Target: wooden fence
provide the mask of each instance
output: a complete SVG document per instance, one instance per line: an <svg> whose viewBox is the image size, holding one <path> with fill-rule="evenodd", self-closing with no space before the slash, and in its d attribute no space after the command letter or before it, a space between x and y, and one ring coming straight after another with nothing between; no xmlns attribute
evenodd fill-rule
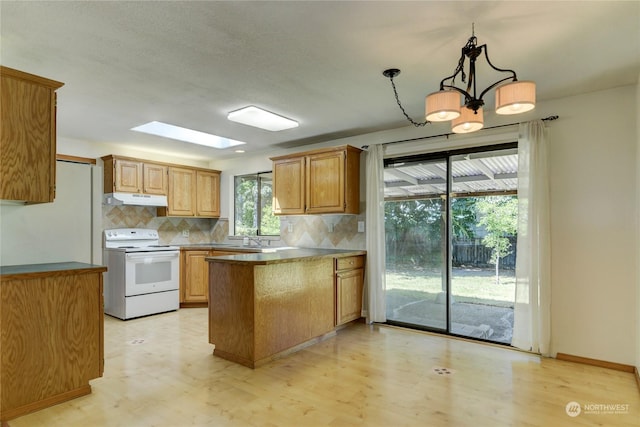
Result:
<svg viewBox="0 0 640 427"><path fill-rule="evenodd" d="M491 257L492 249L488 248L482 244L482 239L478 238L472 239L454 239L452 243L452 265L456 267L463 266L469 266L483 268L494 266L490 263ZM511 243L510 254L500 259L500 268L505 269L515 269L516 253L516 238L514 237L509 239Z"/></svg>

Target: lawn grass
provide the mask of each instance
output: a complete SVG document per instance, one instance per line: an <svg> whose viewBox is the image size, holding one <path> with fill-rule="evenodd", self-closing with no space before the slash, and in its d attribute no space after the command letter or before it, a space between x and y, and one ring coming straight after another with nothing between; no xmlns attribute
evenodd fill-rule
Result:
<svg viewBox="0 0 640 427"><path fill-rule="evenodd" d="M454 268L452 272L452 294L455 301L498 306L503 307L513 307L515 296L515 276L513 271L504 270L500 272L500 283L496 284L494 269L482 269ZM426 299L433 300L442 290L442 279L439 272L415 269L406 268L394 270L387 270L386 277L386 289L395 293L401 293L404 298L419 300Z"/></svg>

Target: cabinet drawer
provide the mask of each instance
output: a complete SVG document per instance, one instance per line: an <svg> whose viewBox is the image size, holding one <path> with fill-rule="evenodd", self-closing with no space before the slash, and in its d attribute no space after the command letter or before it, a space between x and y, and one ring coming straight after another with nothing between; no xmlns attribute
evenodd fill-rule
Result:
<svg viewBox="0 0 640 427"><path fill-rule="evenodd" d="M350 257L336 258L336 271L348 269L355 269L364 267L364 256L352 256Z"/></svg>

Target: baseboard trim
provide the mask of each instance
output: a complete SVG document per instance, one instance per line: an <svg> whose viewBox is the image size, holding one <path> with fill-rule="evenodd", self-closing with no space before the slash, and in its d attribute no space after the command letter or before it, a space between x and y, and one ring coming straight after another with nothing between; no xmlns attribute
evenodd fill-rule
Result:
<svg viewBox="0 0 640 427"><path fill-rule="evenodd" d="M180 304L180 308L204 308L208 307L208 302L181 302Z"/></svg>
<svg viewBox="0 0 640 427"><path fill-rule="evenodd" d="M579 363L611 369L625 372L632 373L636 372L637 377L637 369L633 365L629 365L612 362L589 358L561 353L557 353L556 359L561 360Z"/></svg>
<svg viewBox="0 0 640 427"><path fill-rule="evenodd" d="M70 390L44 399L39 401L29 403L19 407L8 409L6 409L0 413L0 418L2 421L2 426L8 425L7 421L32 412L48 407L91 393L91 386L87 384L76 389Z"/></svg>

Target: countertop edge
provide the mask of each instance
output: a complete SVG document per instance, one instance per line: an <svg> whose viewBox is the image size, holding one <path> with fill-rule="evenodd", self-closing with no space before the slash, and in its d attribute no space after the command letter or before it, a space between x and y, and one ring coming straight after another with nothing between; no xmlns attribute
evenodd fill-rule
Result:
<svg viewBox="0 0 640 427"><path fill-rule="evenodd" d="M290 250L285 250L273 253L248 253L244 254L210 257L205 257L206 261L211 262L241 264L262 265L282 263L295 262L303 259L309 261L326 258L340 258L354 256L366 255L366 250L322 249L292 249Z"/></svg>
<svg viewBox="0 0 640 427"><path fill-rule="evenodd" d="M56 263L30 264L6 266L0 266L0 280L4 281L7 280L26 279L42 277L62 276L76 274L99 273L103 273L107 271L107 266L75 262L60 262Z"/></svg>

